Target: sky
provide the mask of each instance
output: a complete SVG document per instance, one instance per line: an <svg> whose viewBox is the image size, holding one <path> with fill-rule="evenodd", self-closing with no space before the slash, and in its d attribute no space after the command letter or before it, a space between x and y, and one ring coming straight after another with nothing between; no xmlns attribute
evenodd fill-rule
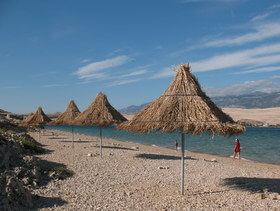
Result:
<svg viewBox="0 0 280 211"><path fill-rule="evenodd" d="M267 92L280 91L280 0L116 0L24 0L0 0L0 108L15 113L25 113L34 112L39 105L47 113L64 111L70 100L74 99L80 110L86 109L99 92L104 92L113 106L118 109L133 105L139 105L153 100L159 97L172 81L177 67L182 63L190 63L192 72L198 79L204 91L210 96L237 95L258 91Z"/></svg>

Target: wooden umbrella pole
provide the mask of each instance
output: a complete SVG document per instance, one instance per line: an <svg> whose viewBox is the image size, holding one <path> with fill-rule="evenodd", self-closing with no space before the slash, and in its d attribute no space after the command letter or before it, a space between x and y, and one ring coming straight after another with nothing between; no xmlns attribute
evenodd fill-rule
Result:
<svg viewBox="0 0 280 211"><path fill-rule="evenodd" d="M74 126L72 124L72 147L74 147Z"/></svg>
<svg viewBox="0 0 280 211"><path fill-rule="evenodd" d="M102 127L100 127L100 155L102 159Z"/></svg>
<svg viewBox="0 0 280 211"><path fill-rule="evenodd" d="M182 144L181 149L182 153L181 158L181 194L184 195L184 155L185 147L184 140L185 142L184 138L185 140L185 135L184 133L180 134L182 135Z"/></svg>

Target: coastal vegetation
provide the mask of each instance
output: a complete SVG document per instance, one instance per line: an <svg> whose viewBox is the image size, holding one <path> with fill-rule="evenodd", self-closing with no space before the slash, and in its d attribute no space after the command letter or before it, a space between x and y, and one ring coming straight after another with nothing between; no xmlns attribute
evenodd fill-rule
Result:
<svg viewBox="0 0 280 211"><path fill-rule="evenodd" d="M49 162L43 161L39 158L34 156L34 154L39 155L48 152L38 142L27 133L26 129L18 126L10 122L4 121L0 121L0 189L1 193L0 198L0 210L19 210L31 208L34 206L34 199L32 191L47 183L52 180L58 180L65 179L73 175L75 173L63 166L56 163L50 165ZM50 172L54 172L51 177Z"/></svg>

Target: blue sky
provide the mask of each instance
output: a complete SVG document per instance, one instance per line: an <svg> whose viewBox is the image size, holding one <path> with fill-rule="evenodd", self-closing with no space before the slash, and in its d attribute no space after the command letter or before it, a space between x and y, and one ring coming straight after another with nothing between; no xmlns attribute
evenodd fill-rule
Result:
<svg viewBox="0 0 280 211"><path fill-rule="evenodd" d="M46 1L30 0L22 1L0 0L0 71L1 75L0 92L0 108L17 113L26 113L34 111L40 104L46 112L63 111L70 100L74 99L80 109L84 110L92 101L98 92L102 91L107 95L112 105L117 108L122 108L133 104L138 105L155 99L160 96L170 83L174 75L174 69L181 63L190 63L193 72L198 78L202 87L210 96L235 94L244 94L256 91L272 92L280 90L280 2L275 0L132 0L50 0Z"/></svg>

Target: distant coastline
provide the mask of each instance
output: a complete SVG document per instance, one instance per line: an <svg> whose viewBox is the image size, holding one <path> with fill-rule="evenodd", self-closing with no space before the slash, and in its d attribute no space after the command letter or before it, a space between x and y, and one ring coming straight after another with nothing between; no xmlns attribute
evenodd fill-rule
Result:
<svg viewBox="0 0 280 211"><path fill-rule="evenodd" d="M233 108L222 108L223 111L231 116L234 120L235 121L247 127L280 127L280 107L275 107L271 108L267 108L261 109L262 108L255 109ZM15 122L15 123L19 122L27 116L29 114L15 114L11 112L0 110L0 119L6 119ZM47 114L47 116L54 120L56 118L62 113L58 112L54 112L56 113L51 113ZM132 119L135 114L130 114L122 113L128 120Z"/></svg>
<svg viewBox="0 0 280 211"><path fill-rule="evenodd" d="M247 127L280 127L280 107L274 107L276 108L255 109L232 108L222 108L223 111L231 116L234 120L235 121ZM132 119L135 114L123 114L128 120Z"/></svg>

